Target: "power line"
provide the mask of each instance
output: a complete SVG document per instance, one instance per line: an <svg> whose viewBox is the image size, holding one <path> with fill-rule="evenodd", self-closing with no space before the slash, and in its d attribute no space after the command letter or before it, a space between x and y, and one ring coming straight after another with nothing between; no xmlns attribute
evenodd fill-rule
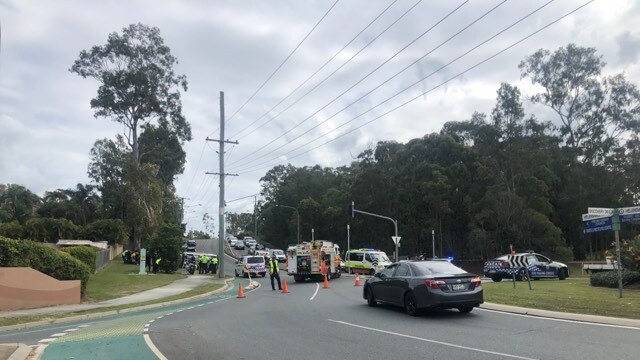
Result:
<svg viewBox="0 0 640 360"><path fill-rule="evenodd" d="M189 189L190 189L197 174L204 152L206 146L206 142L204 142L202 148L201 152L196 168L189 184L187 187L186 193L188 193Z"/></svg>
<svg viewBox="0 0 640 360"><path fill-rule="evenodd" d="M453 10L446 15L437 22L407 44L382 63L368 73L362 78L341 93L323 106L318 110L304 119L300 122L263 146L241 158L237 161L243 160L272 144L276 141L292 131L307 121L330 105L367 78L393 59L436 27L465 5L470 0L466 0ZM498 6L502 4L509 0L503 0Z"/></svg>
<svg viewBox="0 0 640 360"><path fill-rule="evenodd" d="M378 89L413 66L438 49L465 31L492 12L498 7L505 3L506 0L490 9L472 22L468 24L417 59L375 87L335 113L298 136L294 139L283 144L256 158L245 163L241 166L246 166L277 151L282 148L293 143L308 133L319 127ZM555 0L551 0L496 34L492 37L486 40L458 58L458 59L484 44L527 18L548 5ZM424 78L414 83L383 102L368 110L368 112L381 105L385 102L405 91L426 78ZM430 76L452 63L449 63L429 75ZM297 148L284 154L285 155L300 148ZM331 130L335 131L336 129Z"/></svg>
<svg viewBox="0 0 640 360"><path fill-rule="evenodd" d="M252 126L267 115L272 111L278 106L285 101L299 89L322 70L343 51L350 45L365 31L383 15L390 8L399 0L395 0L385 8L361 30L346 44L331 57L323 64L312 74L308 77L275 105L255 120L234 134L231 138L236 138L244 131ZM247 136L256 130L255 128L254 131L250 132ZM419 0L418 3L421 1L423 0Z"/></svg>
<svg viewBox="0 0 640 360"><path fill-rule="evenodd" d="M453 80L476 68L502 54L510 49L532 37L583 8L595 1L596 0L591 0L551 22L539 29L515 42L490 56L457 74L451 77L439 84L427 90L374 118L342 134L319 145L291 157L286 161L296 158L328 144L339 139L381 118L398 109L403 107L412 102L441 87ZM240 172L241 174L253 172L276 165L275 164L264 166ZM356 116L359 117L363 114Z"/></svg>
<svg viewBox="0 0 640 360"><path fill-rule="evenodd" d="M298 49L302 44L318 26L336 5L340 0L336 0L331 6L324 14L316 23L312 28L303 38L289 54L257 89L253 93L227 120L228 122L251 101L255 96L267 83L281 68Z"/></svg>

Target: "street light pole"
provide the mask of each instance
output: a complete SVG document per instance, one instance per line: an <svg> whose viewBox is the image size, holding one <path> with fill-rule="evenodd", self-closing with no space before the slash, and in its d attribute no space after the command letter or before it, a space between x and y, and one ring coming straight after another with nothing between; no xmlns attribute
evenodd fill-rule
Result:
<svg viewBox="0 0 640 360"><path fill-rule="evenodd" d="M315 239L314 232L314 228L311 229L311 233L312 237L311 235L311 240L314 241Z"/></svg>
<svg viewBox="0 0 640 360"><path fill-rule="evenodd" d="M350 250L350 226L351 225L347 224L347 253L346 253L344 261L346 266L346 256L349 254ZM351 274L351 267L349 266L346 268L348 269L348 273Z"/></svg>
<svg viewBox="0 0 640 360"><path fill-rule="evenodd" d="M435 250L435 230L432 230L432 258L436 259Z"/></svg>

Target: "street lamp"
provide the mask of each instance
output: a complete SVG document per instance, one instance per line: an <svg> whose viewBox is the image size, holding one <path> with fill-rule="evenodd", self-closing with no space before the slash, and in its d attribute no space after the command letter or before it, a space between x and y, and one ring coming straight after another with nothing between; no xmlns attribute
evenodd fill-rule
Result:
<svg viewBox="0 0 640 360"><path fill-rule="evenodd" d="M298 209L295 207L284 205L279 205L277 204L274 206L279 207L280 207L292 209L296 212L297 216L297 242L299 245L300 241L300 217Z"/></svg>

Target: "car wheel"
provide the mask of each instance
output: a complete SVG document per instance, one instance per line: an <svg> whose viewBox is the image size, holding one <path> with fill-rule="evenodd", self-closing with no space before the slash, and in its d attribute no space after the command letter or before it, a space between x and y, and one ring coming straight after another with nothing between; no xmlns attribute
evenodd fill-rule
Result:
<svg viewBox="0 0 640 360"><path fill-rule="evenodd" d="M369 270L369 275L373 276L374 274L375 276L375 268L374 270L373 268Z"/></svg>
<svg viewBox="0 0 640 360"><path fill-rule="evenodd" d="M494 282L498 282L502 281L502 277L494 276L496 277L491 277L491 280Z"/></svg>
<svg viewBox="0 0 640 360"><path fill-rule="evenodd" d="M521 269L518 273L516 277L517 280L520 281L526 281L529 279L527 270Z"/></svg>
<svg viewBox="0 0 640 360"><path fill-rule="evenodd" d="M266 275L266 273L261 273L261 277L263 277L263 279Z"/></svg>
<svg viewBox="0 0 640 360"><path fill-rule="evenodd" d="M372 290L370 286L367 289L367 302L368 306L373 307L377 306L377 302L375 298Z"/></svg>
<svg viewBox="0 0 640 360"><path fill-rule="evenodd" d="M410 292L405 295L404 300L404 307L406 312L411 316L417 316L418 314L418 310L416 301L414 295Z"/></svg>
<svg viewBox="0 0 640 360"><path fill-rule="evenodd" d="M468 313L472 311L473 309L473 307L472 306L468 306L466 307L459 307L458 310L460 313Z"/></svg>
<svg viewBox="0 0 640 360"><path fill-rule="evenodd" d="M559 269L558 272L558 279L561 280L565 280L567 277L567 273L566 269Z"/></svg>

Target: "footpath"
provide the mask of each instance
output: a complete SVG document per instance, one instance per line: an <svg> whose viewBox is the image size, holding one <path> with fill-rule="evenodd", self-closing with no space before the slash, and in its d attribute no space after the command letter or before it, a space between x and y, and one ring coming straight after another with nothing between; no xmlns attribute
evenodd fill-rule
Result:
<svg viewBox="0 0 640 360"><path fill-rule="evenodd" d="M175 281L171 284L123 297L95 303L87 303L71 305L65 305L48 307L31 309L26 309L0 312L0 318L24 316L31 316L77 312L101 308L132 304L150 301L181 294L200 286L216 283L220 283L220 279L211 275L191 275L186 278Z"/></svg>

